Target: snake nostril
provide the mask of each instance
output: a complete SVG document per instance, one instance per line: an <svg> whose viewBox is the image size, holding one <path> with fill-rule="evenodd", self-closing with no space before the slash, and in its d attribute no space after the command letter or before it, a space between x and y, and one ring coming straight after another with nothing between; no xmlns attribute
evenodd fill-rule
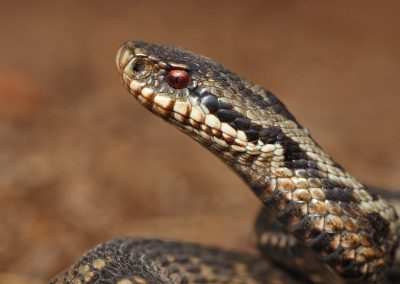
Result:
<svg viewBox="0 0 400 284"><path fill-rule="evenodd" d="M140 61L136 63L133 67L133 69L134 73L138 74L143 71L145 70L145 63L142 61Z"/></svg>
<svg viewBox="0 0 400 284"><path fill-rule="evenodd" d="M125 66L124 71L129 78L142 79L148 77L151 73L153 68L152 64L150 60L146 58L137 57L133 59Z"/></svg>

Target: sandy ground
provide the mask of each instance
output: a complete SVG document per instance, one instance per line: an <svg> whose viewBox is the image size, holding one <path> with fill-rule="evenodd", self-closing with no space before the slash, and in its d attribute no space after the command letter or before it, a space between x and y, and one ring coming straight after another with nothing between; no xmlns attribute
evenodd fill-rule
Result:
<svg viewBox="0 0 400 284"><path fill-rule="evenodd" d="M114 64L115 53L122 42L128 39L139 39L156 42L177 44L213 58L248 78L267 87L279 96L302 123L311 129L313 135L332 156L363 181L392 188L400 187L400 153L398 149L400 134L399 94L400 54L400 6L394 1L209 1L0 1L0 283L26 283L28 278L43 283L75 261L82 253L100 242L122 235L147 236L187 240L251 251L251 232L253 220L259 206L258 202L245 185L220 162L194 142L149 113L135 102L121 86Z"/></svg>

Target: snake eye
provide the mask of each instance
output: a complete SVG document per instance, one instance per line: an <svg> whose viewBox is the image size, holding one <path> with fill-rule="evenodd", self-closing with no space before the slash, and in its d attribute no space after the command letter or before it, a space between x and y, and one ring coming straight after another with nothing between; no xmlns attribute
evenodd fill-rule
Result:
<svg viewBox="0 0 400 284"><path fill-rule="evenodd" d="M182 89L188 86L189 83L191 78L188 72L184 70L170 70L166 78L167 82L172 88L177 89Z"/></svg>
<svg viewBox="0 0 400 284"><path fill-rule="evenodd" d="M145 58L135 58L130 62L128 63L124 70L124 71L128 76L133 77L137 79L141 79L146 77L149 76L152 70L152 65L149 59Z"/></svg>

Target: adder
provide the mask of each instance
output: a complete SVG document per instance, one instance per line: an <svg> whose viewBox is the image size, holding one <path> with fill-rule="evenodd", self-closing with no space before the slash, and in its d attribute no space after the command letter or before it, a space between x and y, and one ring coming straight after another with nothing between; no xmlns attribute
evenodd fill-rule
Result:
<svg viewBox="0 0 400 284"><path fill-rule="evenodd" d="M156 115L172 124L211 151L244 180L264 206L257 219L255 229L260 255L252 255L189 243L138 238L124 238L112 240L98 246L84 255L73 267L57 276L51 283L116 283L120 284L157 283L396 283L400 283L396 269L390 269L396 260L396 250L399 238L399 220L393 205L398 204L394 193L376 190L359 182L327 154L322 149L313 139L307 129L302 126L279 99L268 90L232 72L213 60L173 45L160 45L138 41L127 41L118 51L116 63L124 86L137 101Z"/></svg>

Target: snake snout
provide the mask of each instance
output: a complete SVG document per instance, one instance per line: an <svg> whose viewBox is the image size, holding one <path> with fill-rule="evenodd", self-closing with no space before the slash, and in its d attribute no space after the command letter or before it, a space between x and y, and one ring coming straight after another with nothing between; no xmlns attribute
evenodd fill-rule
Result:
<svg viewBox="0 0 400 284"><path fill-rule="evenodd" d="M197 86L199 75L194 73L188 69L188 66L177 61L166 61L159 58L164 53L159 50L161 47L156 46L137 41L128 41L119 49L116 58L116 65L121 77L122 82L126 89L144 106L156 114L168 119L171 118L182 123L188 119L191 108L191 102L188 101ZM166 55L168 50L165 50Z"/></svg>
<svg viewBox="0 0 400 284"><path fill-rule="evenodd" d="M128 43L124 43L119 49L116 56L116 65L119 73L122 75L124 70L126 66L132 58L133 58L134 54L127 44Z"/></svg>

